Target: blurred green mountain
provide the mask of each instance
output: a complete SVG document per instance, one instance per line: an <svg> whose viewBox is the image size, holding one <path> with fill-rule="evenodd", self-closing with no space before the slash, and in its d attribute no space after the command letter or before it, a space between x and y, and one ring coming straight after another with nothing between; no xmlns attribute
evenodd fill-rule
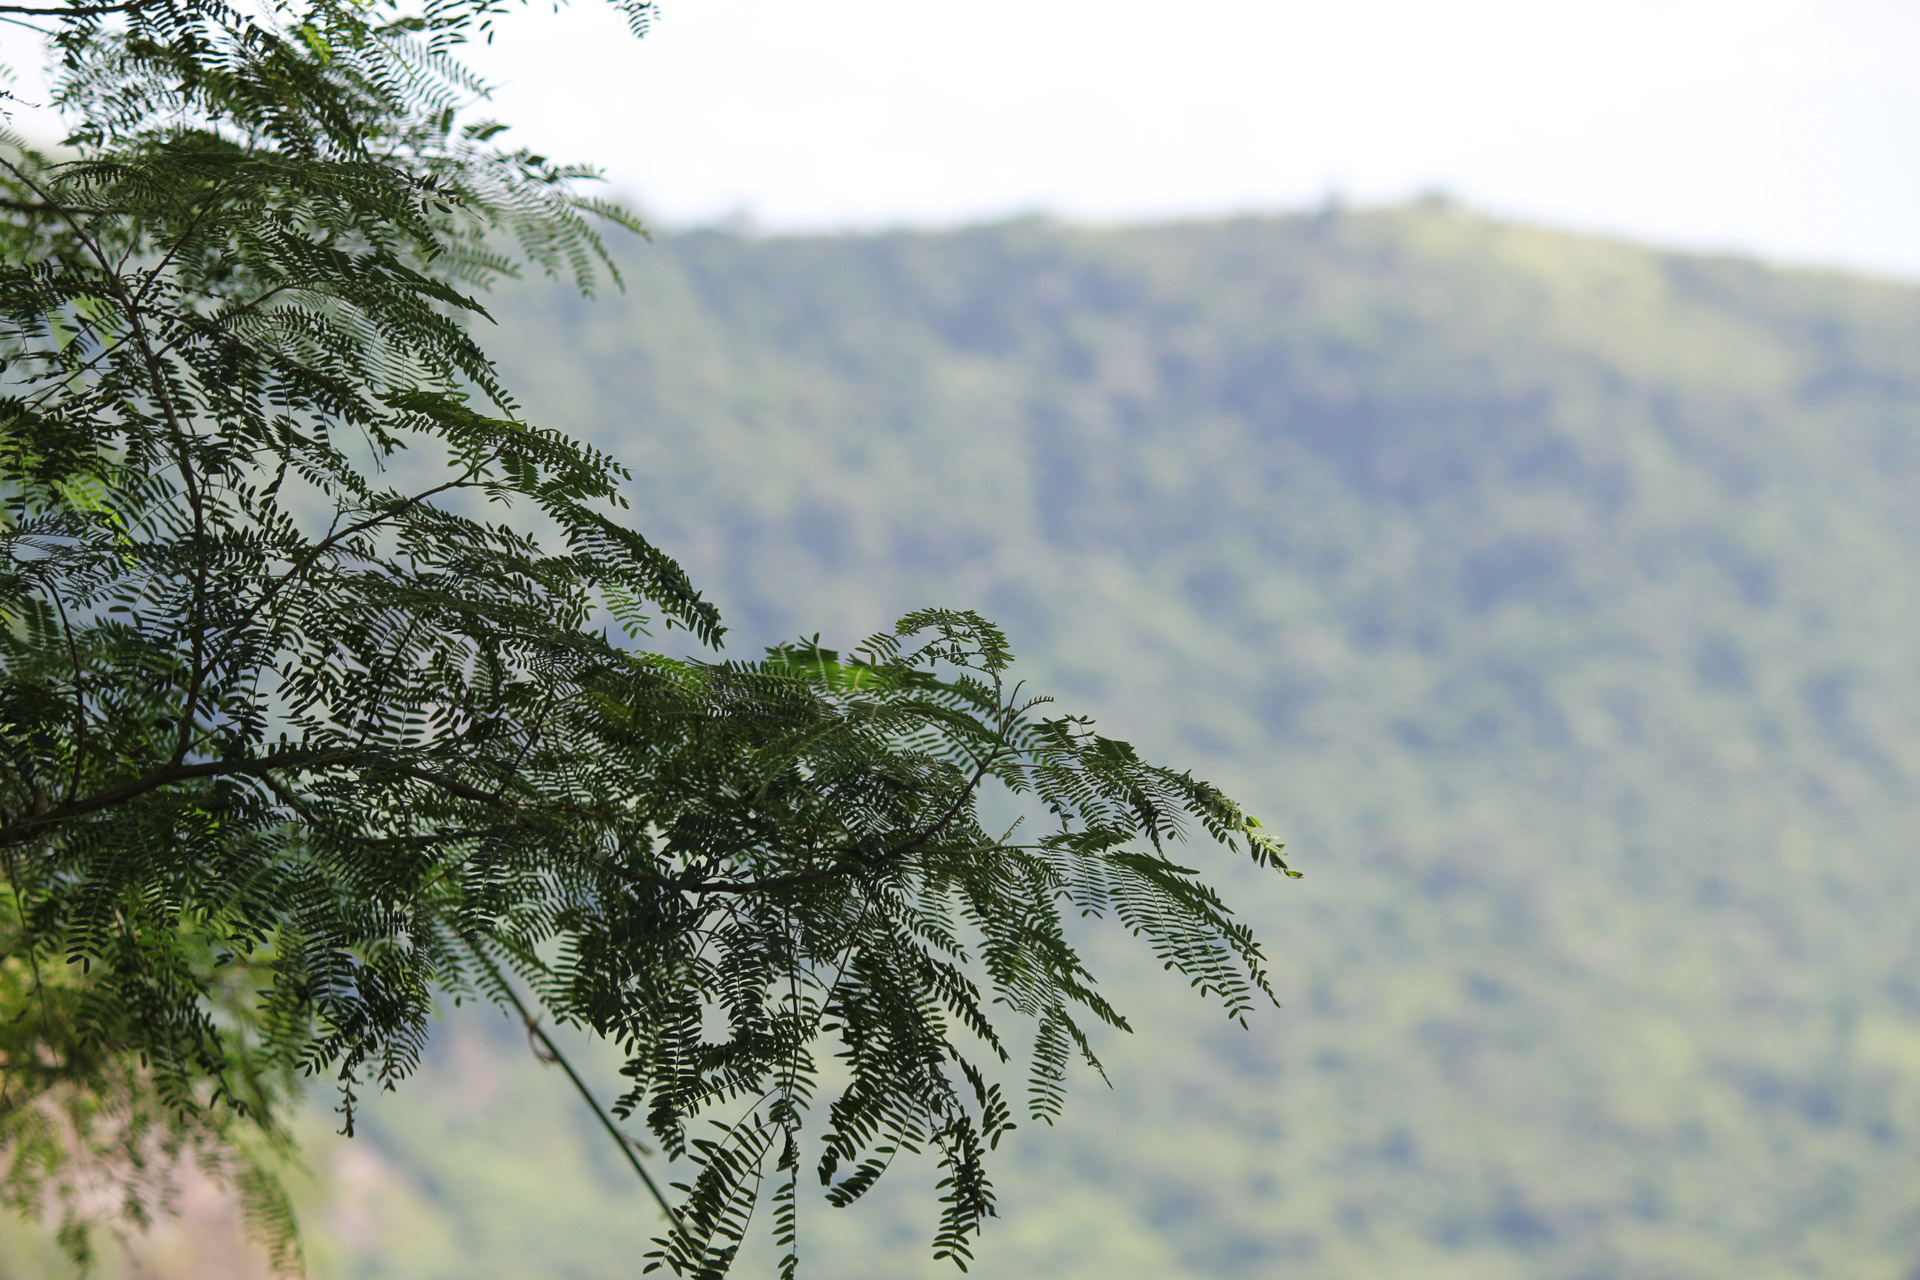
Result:
<svg viewBox="0 0 1920 1280"><path fill-rule="evenodd" d="M1308 880L1276 888L1221 865L1226 888L1268 940L1284 1004L1246 1032L1221 1024L1119 940L1095 948L1140 1034L1107 1043L1115 1089L1085 1079L1058 1130L1016 1134L977 1274L1010 1277L1335 1277L1369 1280L1920 1276L1920 289L1505 226L1434 203L1397 210L1100 230L1027 221L949 232L804 239L675 234L631 256L627 293L587 303L540 285L496 297L493 343L533 418L598 442L634 467L633 516L718 598L740 652L806 632L847 643L918 604L978 606L1007 624L1031 681L1151 753L1226 783L1287 838ZM315 1148L322 1275L355 1279L628 1275L656 1225L560 1091L498 1018L458 1014L421 1090L376 1104L361 1140ZM931 1168L902 1168L872 1205L803 1215L814 1277L942 1275L924 1256Z"/></svg>

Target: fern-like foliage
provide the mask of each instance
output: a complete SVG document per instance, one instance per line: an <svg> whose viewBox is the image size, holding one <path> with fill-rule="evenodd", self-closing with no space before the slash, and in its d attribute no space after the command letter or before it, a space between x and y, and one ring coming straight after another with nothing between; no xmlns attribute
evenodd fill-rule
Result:
<svg viewBox="0 0 1920 1280"><path fill-rule="evenodd" d="M612 272L593 220L631 218L576 193L587 172L498 148L451 50L490 19L491 0L399 12L357 3L252 11L199 0L47 9L72 136L57 159L7 137L0 153L0 751L0 1194L21 1211L57 1211L78 1258L92 1219L164 1208L169 1167L194 1157L234 1179L278 1266L298 1269L294 1225L261 1157L286 1143L277 1117L304 1077L333 1081L350 1132L357 1090L399 1086L418 1064L440 994L534 995L549 1014L618 1043L631 1086L620 1100L692 1174L652 1262L687 1277L725 1274L764 1198L792 1276L802 1186L817 1178L832 1205L854 1202L904 1153L941 1167L937 1253L963 1265L994 1200L984 1163L1015 1117L1000 1065L1028 1057L1027 1113L1051 1121L1074 1058L1094 1066L1089 1023L1124 1027L1068 938L1068 914L1112 917L1236 1017L1267 994L1256 941L1170 845L1191 830L1283 871L1279 845L1208 783L1156 765L1009 683L1006 640L974 613L925 610L847 656L807 643L747 663L669 659L639 643L657 625L717 646L721 622L675 563L620 520L615 460L522 420L468 323L485 315L471 290L522 262L591 284ZM983 818L990 792L1031 820L997 832Z"/></svg>

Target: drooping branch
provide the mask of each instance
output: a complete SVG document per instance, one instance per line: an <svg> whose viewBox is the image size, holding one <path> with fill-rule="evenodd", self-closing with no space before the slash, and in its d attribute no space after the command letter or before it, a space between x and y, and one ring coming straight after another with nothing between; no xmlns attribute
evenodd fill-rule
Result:
<svg viewBox="0 0 1920 1280"><path fill-rule="evenodd" d="M517 991L477 940L469 937L464 940L475 960L483 966L493 980L494 989L505 996L518 1015L530 1039L538 1044L541 1061L560 1066L582 1100L617 1147L663 1213L673 1231L688 1243L692 1241L681 1218L639 1158L632 1141L616 1125L569 1060L524 1002Z"/></svg>

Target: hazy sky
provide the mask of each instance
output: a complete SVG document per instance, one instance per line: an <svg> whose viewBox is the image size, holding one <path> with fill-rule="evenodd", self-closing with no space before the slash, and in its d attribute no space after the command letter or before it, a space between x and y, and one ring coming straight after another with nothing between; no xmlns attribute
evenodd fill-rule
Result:
<svg viewBox="0 0 1920 1280"><path fill-rule="evenodd" d="M581 0L571 12L516 15L479 62L502 84L498 113L544 147L597 160L659 219L677 224L743 214L768 229L938 223L1033 210L1104 220L1297 207L1337 195L1360 204L1441 188L1478 207L1554 223L1920 276L1920 0L1182 0L662 0L660 21L642 43L627 39L611 11Z"/></svg>
<svg viewBox="0 0 1920 1280"><path fill-rule="evenodd" d="M509 17L474 61L501 86L493 111L541 149L602 164L618 188L668 225L744 216L767 230L945 223L1030 211L1112 220L1293 208L1335 197L1366 204L1438 189L1497 213L1662 241L1920 276L1920 0L1019 0L664 0L653 33L636 43L611 7L585 0L559 15L537 7Z"/></svg>

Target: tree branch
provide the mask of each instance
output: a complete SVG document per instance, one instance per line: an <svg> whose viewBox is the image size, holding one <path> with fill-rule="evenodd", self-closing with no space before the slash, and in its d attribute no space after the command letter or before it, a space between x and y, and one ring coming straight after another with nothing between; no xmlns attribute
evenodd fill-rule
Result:
<svg viewBox="0 0 1920 1280"><path fill-rule="evenodd" d="M341 765L364 753L315 752L236 760L207 761L194 764L168 763L120 786L32 814L16 817L0 826L0 846L16 844L38 830L113 807L153 791L180 782L230 776L262 776L273 771Z"/></svg>
<svg viewBox="0 0 1920 1280"><path fill-rule="evenodd" d="M145 7L147 0L125 0L121 3L92 4L52 7L40 7L9 5L0 5L0 14L9 15L59 17L75 17L98 16L126 12L135 12Z"/></svg>
<svg viewBox="0 0 1920 1280"><path fill-rule="evenodd" d="M344 528L331 531L318 542L304 555L268 585L256 607L262 610L287 581L306 570L320 556L351 536L396 518L408 510L443 492L467 486L484 461L475 463L454 479L403 499L391 508L377 513Z"/></svg>
<svg viewBox="0 0 1920 1280"><path fill-rule="evenodd" d="M961 812L996 760L1006 753L997 750L983 758L974 774L935 824L915 836L888 849L868 862L839 861L830 866L747 882L727 880L676 883L676 887L694 892L740 894L766 892L795 887L850 873L865 865L872 865L923 851Z"/></svg>
<svg viewBox="0 0 1920 1280"><path fill-rule="evenodd" d="M447 775L396 760L361 748L349 750L294 752L256 758L165 764L131 781L87 797L10 818L0 825L0 848L18 844L36 832L122 804L156 790L179 783L225 777L252 777L266 779L273 773L342 768L362 764L376 767L384 775L426 783L452 796L521 818L540 813L569 815L603 822L615 815L576 806L516 802Z"/></svg>
<svg viewBox="0 0 1920 1280"><path fill-rule="evenodd" d="M632 1141L618 1129L570 1062L542 1027L499 968L474 939L466 938L467 947L493 978L497 989L504 994L517 1012L529 1035L540 1047L542 1060L560 1066L580 1096L612 1139L666 1217L672 1229L687 1245L694 1243L682 1221L644 1165L640 1163Z"/></svg>

